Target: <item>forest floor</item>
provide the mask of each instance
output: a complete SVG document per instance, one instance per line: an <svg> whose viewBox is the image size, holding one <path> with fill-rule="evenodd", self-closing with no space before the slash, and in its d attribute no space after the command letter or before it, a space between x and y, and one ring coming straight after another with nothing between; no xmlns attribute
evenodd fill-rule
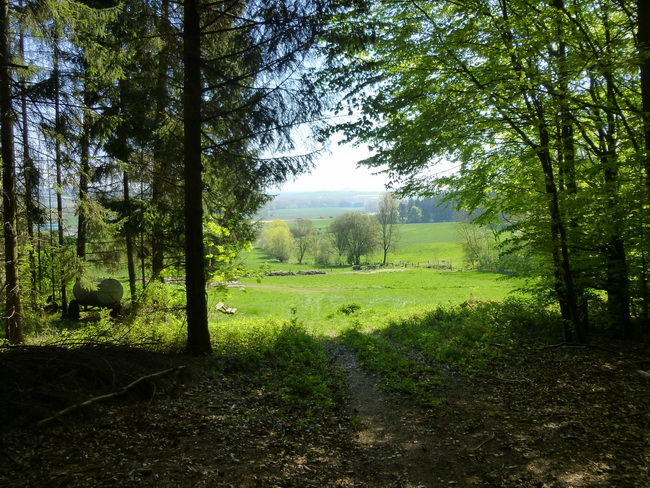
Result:
<svg viewBox="0 0 650 488"><path fill-rule="evenodd" d="M650 370L649 358L624 344L609 343L606 347L527 347L488 364L477 373L448 371L440 406L424 409L407 398L383 392L380 379L361 368L355 356L341 344L328 346L333 368L341 368L347 379L347 396L329 410L294 409L259 387L255 372L225 358L193 359L124 349L78 350L28 348L0 350L1 380L4 411L0 466L0 487L13 487L378 487L650 487L650 380L638 371ZM125 393L89 403L41 425L36 424L65 408L131 385ZM161 371L169 372L134 383L136 379Z"/></svg>

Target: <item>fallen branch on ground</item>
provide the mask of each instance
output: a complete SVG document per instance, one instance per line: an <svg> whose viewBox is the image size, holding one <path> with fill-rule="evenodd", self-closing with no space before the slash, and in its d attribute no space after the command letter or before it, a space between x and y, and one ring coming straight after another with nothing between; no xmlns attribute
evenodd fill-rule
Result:
<svg viewBox="0 0 650 488"><path fill-rule="evenodd" d="M538 349L541 350L552 349L562 347L579 348L577 349L584 348L589 348L601 350L615 355L615 352L607 348L592 344L581 343L567 342L560 342L562 343L553 344L541 347Z"/></svg>
<svg viewBox="0 0 650 488"><path fill-rule="evenodd" d="M479 449L485 445L487 443L492 440L496 438L496 437L493 431L490 437L489 437L474 448L471 450L475 451Z"/></svg>
<svg viewBox="0 0 650 488"><path fill-rule="evenodd" d="M75 410L106 399L120 396L128 392L128 390L132 388L141 382L152 378L166 375L183 369L186 367L182 365L180 366L163 371L144 376L137 379L128 385L115 392L95 397L92 398L84 402L70 406L58 412L52 416L39 421L36 425L39 427L48 423L53 420L57 419Z"/></svg>

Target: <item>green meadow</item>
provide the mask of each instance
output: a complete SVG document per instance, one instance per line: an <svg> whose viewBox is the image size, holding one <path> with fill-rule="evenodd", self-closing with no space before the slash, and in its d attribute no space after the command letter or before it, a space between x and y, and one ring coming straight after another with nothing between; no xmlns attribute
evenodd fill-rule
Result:
<svg viewBox="0 0 650 488"><path fill-rule="evenodd" d="M230 289L227 297L220 294L211 295L212 308L219 301L224 301L228 307L236 308L237 312L233 316L212 311L212 318L221 325L263 321L269 319L290 319L295 317L311 331L325 334L339 331L351 325L379 326L386 321L440 306L451 306L467 302L504 299L517 283L494 274L471 271L459 271L451 272L420 268L416 269L386 269L360 272L336 270L323 275L272 276L262 278L260 282L251 278L241 280L242 286Z"/></svg>
<svg viewBox="0 0 650 488"><path fill-rule="evenodd" d="M406 224L401 226L401 237L397 250L389 255L389 266L353 271L350 266L316 267L310 264L280 263L271 259L260 249L256 248L245 257L245 262L252 268L267 266L271 269L298 272L302 270L319 269L327 274L315 275L265 276L260 279L246 278L240 280L241 286L231 287L225 296L222 291L210 293L211 318L220 328L261 322L268 319L297 319L312 331L325 334L338 332L350 326L380 327L382 323L439 306L453 306L467 302L501 300L522 284L517 280L510 279L498 274L463 270L461 245L458 241L454 223L434 223L430 224ZM238 309L234 315L226 315L213 310L218 302L224 302L227 307ZM444 264L453 266L453 271L433 269L427 266ZM368 258L369 263L378 262L382 256L376 255Z"/></svg>
<svg viewBox="0 0 650 488"><path fill-rule="evenodd" d="M393 264L404 263L426 266L427 264L438 265L444 262L451 265L456 269L462 268L463 262L462 248L458 240L456 228L457 224L452 222L444 223L410 224L400 224L400 238L395 251L388 254L388 262ZM299 265L294 261L287 263L280 263L266 255L260 248L256 248L250 253L242 256L242 261L252 268L267 266L273 270L287 270L295 272L311 267L309 263L310 257L306 257L307 264ZM312 219L315 227L321 232L325 232L332 219ZM376 263L381 262L382 256L379 252L365 258L368 263ZM339 268L337 267L324 267L325 270Z"/></svg>

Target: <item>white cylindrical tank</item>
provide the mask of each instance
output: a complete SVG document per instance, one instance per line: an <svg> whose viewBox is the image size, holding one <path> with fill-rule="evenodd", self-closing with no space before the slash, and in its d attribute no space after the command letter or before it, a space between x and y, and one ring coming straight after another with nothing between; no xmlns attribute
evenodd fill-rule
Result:
<svg viewBox="0 0 650 488"><path fill-rule="evenodd" d="M92 290L86 290L78 280L73 287L73 293L75 297L80 305L113 308L119 304L123 296L123 288L120 282L114 279L96 279L97 288Z"/></svg>

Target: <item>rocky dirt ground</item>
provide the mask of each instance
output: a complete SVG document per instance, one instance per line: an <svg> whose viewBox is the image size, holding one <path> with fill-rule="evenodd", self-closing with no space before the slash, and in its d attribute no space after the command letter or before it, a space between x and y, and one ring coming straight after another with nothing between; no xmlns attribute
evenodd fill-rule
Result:
<svg viewBox="0 0 650 488"><path fill-rule="evenodd" d="M574 348L565 346L525 348L474 373L449 371L443 393L444 404L427 410L381 390L381 380L361 368L353 354L341 346L330 347L332 366L344 370L348 381L348 397L332 412L294 410L258 386L255 373L223 358L191 359L123 349L94 351L28 348L0 350L3 420L0 486L13 487L433 487L650 487L650 380L643 373L650 370L650 360L639 352L641 347L610 343L603 347ZM73 410L40 426L36 423L71 405L120 391L119 386L132 385L123 395L108 397ZM163 370L168 372L133 384L135 380Z"/></svg>

